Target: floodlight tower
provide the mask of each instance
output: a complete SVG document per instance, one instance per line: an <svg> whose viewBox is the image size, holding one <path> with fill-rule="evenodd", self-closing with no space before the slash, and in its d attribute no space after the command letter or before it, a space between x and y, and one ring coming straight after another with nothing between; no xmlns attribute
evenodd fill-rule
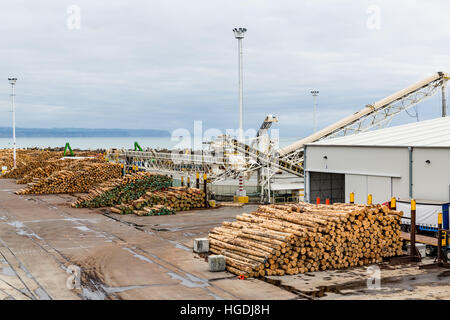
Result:
<svg viewBox="0 0 450 320"><path fill-rule="evenodd" d="M244 35L247 30L246 28L234 28L233 30L235 37L238 41L239 61L239 139L242 143L243 141L243 57L242 44L242 40L244 37Z"/></svg>
<svg viewBox="0 0 450 320"><path fill-rule="evenodd" d="M242 40L247 29L245 28L234 28L233 30L235 37L238 41L239 65L239 139L240 143L244 141L243 132L243 57L242 44ZM246 191L243 186L243 178L242 173L239 176L239 188L236 193L235 201L240 202L248 202L248 198L246 195Z"/></svg>
<svg viewBox="0 0 450 320"><path fill-rule="evenodd" d="M12 99L12 105L13 125L13 163L15 169L16 167L16 143L15 124L15 99L14 101L15 93L14 89L17 79L18 78L8 78L10 85L11 83L12 93L11 95Z"/></svg>
<svg viewBox="0 0 450 320"><path fill-rule="evenodd" d="M315 133L317 128L316 127L316 117L317 101L317 97L319 93L320 92L316 90L312 90L311 93L313 97L314 102L313 115L313 133Z"/></svg>

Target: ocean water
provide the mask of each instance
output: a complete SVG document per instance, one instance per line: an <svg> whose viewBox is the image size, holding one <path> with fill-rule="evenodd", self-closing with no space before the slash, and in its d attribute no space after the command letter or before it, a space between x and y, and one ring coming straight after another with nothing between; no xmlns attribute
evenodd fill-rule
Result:
<svg viewBox="0 0 450 320"><path fill-rule="evenodd" d="M54 137L16 137L17 148L28 148L37 147L41 148L52 147L64 147L67 141L73 149L79 149L88 150L101 149L118 148L133 149L136 140L143 149L149 148L160 149L166 148L169 149L178 148L182 148L187 145L176 139L172 139L171 137L76 137L72 138ZM12 138L0 138L0 149L8 148L12 148ZM297 138L280 138L280 147L284 147L297 140Z"/></svg>
<svg viewBox="0 0 450 320"><path fill-rule="evenodd" d="M170 137L165 138L157 137L74 137L70 138L54 137L16 137L17 148L28 148L37 147L41 148L50 147L64 147L67 141L73 149L82 149L86 150L101 149L118 148L133 149L136 140L143 149L148 147L155 148L166 148L170 149L176 146L180 142L176 141L172 141ZM12 148L12 138L0 138L0 148Z"/></svg>

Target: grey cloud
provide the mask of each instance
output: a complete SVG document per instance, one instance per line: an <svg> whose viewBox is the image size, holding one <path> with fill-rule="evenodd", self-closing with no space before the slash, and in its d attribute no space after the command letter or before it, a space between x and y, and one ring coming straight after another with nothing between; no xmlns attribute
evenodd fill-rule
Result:
<svg viewBox="0 0 450 320"><path fill-rule="evenodd" d="M246 126L258 127L267 113L280 115L280 136L304 136L312 130L312 101L309 90L319 89L319 125L324 126L439 70L450 70L450 45L445 41L450 25L447 15L450 8L448 1L287 1L224 1L220 0L198 1L164 0L152 1L17 1L0 4L1 25L0 74L5 81L0 87L0 126L10 125L7 76L14 75L19 78L17 86L18 125L29 127L77 127L176 129L180 127L191 128L194 120L204 120L204 127L223 129L237 127L237 44L230 30L236 26L244 26L249 29L244 42L244 119ZM73 3L81 8L81 29L71 31L66 28L67 7ZM375 4L381 8L381 30L369 30L366 26L368 6ZM419 108L423 117L439 116L438 100L434 98ZM403 115L395 123L411 121L411 117Z"/></svg>

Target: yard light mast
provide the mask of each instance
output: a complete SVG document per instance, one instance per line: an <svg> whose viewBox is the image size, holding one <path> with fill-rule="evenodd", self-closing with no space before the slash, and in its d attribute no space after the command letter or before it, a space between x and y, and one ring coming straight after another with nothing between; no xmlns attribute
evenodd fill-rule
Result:
<svg viewBox="0 0 450 320"><path fill-rule="evenodd" d="M234 28L233 30L235 37L238 41L239 63L239 139L242 143L243 141L243 59L242 40L244 37L244 35L247 30L246 28Z"/></svg>
<svg viewBox="0 0 450 320"><path fill-rule="evenodd" d="M238 137L239 141L243 143L244 139L243 132L243 59L242 40L247 29L245 28L234 28L233 30L235 37L238 41L238 51L239 73L239 133ZM235 200L239 202L248 202L248 198L246 195L246 191L244 188L243 177L241 172L239 175L239 188L238 188Z"/></svg>
<svg viewBox="0 0 450 320"><path fill-rule="evenodd" d="M8 78L10 85L11 83L12 93L11 95L12 99L12 107L13 127L13 165L15 169L16 167L16 143L15 124L15 92L14 88L17 80L17 78Z"/></svg>
<svg viewBox="0 0 450 320"><path fill-rule="evenodd" d="M314 105L313 110L313 133L315 133L317 128L316 116L317 102L317 97L319 93L320 92L316 90L312 90L311 93L313 97L313 101Z"/></svg>

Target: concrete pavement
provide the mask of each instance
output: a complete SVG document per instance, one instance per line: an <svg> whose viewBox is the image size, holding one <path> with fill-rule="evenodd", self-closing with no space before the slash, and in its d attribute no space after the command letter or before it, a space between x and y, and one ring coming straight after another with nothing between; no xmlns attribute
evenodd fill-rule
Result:
<svg viewBox="0 0 450 320"><path fill-rule="evenodd" d="M296 295L259 280L240 280L235 276L226 272L210 273L206 262L192 252L192 240L196 237L205 237L209 229L227 219L232 219L236 214L252 208L225 208L184 212L171 216L142 217L113 215L104 210L76 209L69 206L74 199L71 195L19 196L12 192L22 187L11 180L1 179L0 187L0 299L221 299L294 299ZM78 269L80 271L81 289L70 289L72 282L76 283Z"/></svg>

